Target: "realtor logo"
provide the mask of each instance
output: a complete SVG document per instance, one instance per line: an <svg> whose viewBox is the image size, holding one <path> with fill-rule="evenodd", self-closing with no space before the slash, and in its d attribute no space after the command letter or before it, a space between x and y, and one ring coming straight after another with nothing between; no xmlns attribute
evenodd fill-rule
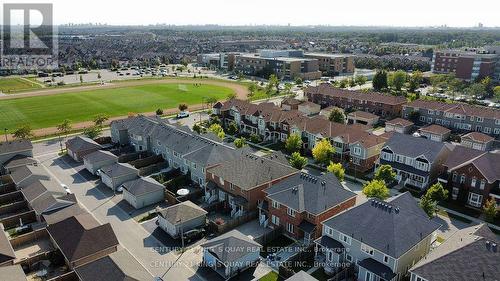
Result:
<svg viewBox="0 0 500 281"><path fill-rule="evenodd" d="M52 4L45 3L41 4L19 4L9 3L3 5L3 16L1 54L0 69L21 70L35 70L52 69L57 68L57 39L53 23L53 8Z"/></svg>

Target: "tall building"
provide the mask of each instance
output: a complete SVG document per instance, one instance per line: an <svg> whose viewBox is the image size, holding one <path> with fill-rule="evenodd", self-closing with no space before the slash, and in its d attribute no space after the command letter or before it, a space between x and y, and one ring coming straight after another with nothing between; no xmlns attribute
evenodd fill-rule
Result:
<svg viewBox="0 0 500 281"><path fill-rule="evenodd" d="M312 58L318 60L319 69L323 75L330 76L335 76L345 74L349 74L354 73L355 68L354 63L354 56L350 54L336 54L314 53L306 53L304 56L307 58Z"/></svg>

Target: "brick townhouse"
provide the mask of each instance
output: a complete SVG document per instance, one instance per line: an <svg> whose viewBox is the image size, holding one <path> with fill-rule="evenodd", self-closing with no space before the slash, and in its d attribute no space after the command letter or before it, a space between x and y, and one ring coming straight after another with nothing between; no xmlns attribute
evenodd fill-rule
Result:
<svg viewBox="0 0 500 281"><path fill-rule="evenodd" d="M475 131L480 132L497 137L500 135L500 110L491 108L461 103L447 103L436 101L416 100L403 106L403 117L408 119L413 112L418 112L420 124L437 124L448 128L456 132L468 132Z"/></svg>
<svg viewBox="0 0 500 281"><path fill-rule="evenodd" d="M373 92L366 93L359 91L353 91L336 88L329 84L324 83L317 86L309 86L304 91L307 98L310 101L321 105L323 107L334 106L353 111L359 110L369 112L382 117L385 118L401 116L401 113L403 106L406 102L406 98Z"/></svg>
<svg viewBox="0 0 500 281"><path fill-rule="evenodd" d="M273 185L264 191L266 195L265 199L259 206L259 221L261 225L273 228L282 226L286 234L296 239L303 239L306 246L322 234L321 222L355 205L356 201L356 194L348 190L344 189L338 179L331 173L319 176L314 176L304 173L298 173L283 180Z"/></svg>

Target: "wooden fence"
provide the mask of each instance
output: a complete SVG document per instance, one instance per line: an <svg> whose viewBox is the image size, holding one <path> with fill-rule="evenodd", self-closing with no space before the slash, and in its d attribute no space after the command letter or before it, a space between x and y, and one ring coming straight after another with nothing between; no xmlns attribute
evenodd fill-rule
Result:
<svg viewBox="0 0 500 281"><path fill-rule="evenodd" d="M7 193L0 195L0 206L8 204L15 202L23 201L24 199L22 193L19 191L15 191L13 192Z"/></svg>
<svg viewBox="0 0 500 281"><path fill-rule="evenodd" d="M216 232L220 234L227 232L238 226L257 218L258 214L256 211L255 211L248 213L236 218L232 218L231 220L226 221L222 224L218 224L211 220L209 222L209 229L214 232Z"/></svg>
<svg viewBox="0 0 500 281"><path fill-rule="evenodd" d="M19 226L20 220L21 219L23 223L23 224L27 224L32 223L37 221L35 211L26 211L26 212L14 215L4 218L0 220L0 223L3 224L5 229L10 229Z"/></svg>

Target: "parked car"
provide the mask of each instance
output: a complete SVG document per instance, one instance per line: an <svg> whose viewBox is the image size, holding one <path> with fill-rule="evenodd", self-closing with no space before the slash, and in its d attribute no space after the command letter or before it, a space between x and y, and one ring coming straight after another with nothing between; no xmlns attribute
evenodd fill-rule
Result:
<svg viewBox="0 0 500 281"><path fill-rule="evenodd" d="M205 230L203 229L194 229L189 231L188 231L183 234L185 242L189 243L190 242L196 240L198 240L205 236Z"/></svg>
<svg viewBox="0 0 500 281"><path fill-rule="evenodd" d="M61 184L61 187L63 187L67 193L67 194L71 194L72 193L70 189L69 189L67 185L63 184Z"/></svg>
<svg viewBox="0 0 500 281"><path fill-rule="evenodd" d="M182 111L177 114L177 118L184 118L189 117L189 111Z"/></svg>

